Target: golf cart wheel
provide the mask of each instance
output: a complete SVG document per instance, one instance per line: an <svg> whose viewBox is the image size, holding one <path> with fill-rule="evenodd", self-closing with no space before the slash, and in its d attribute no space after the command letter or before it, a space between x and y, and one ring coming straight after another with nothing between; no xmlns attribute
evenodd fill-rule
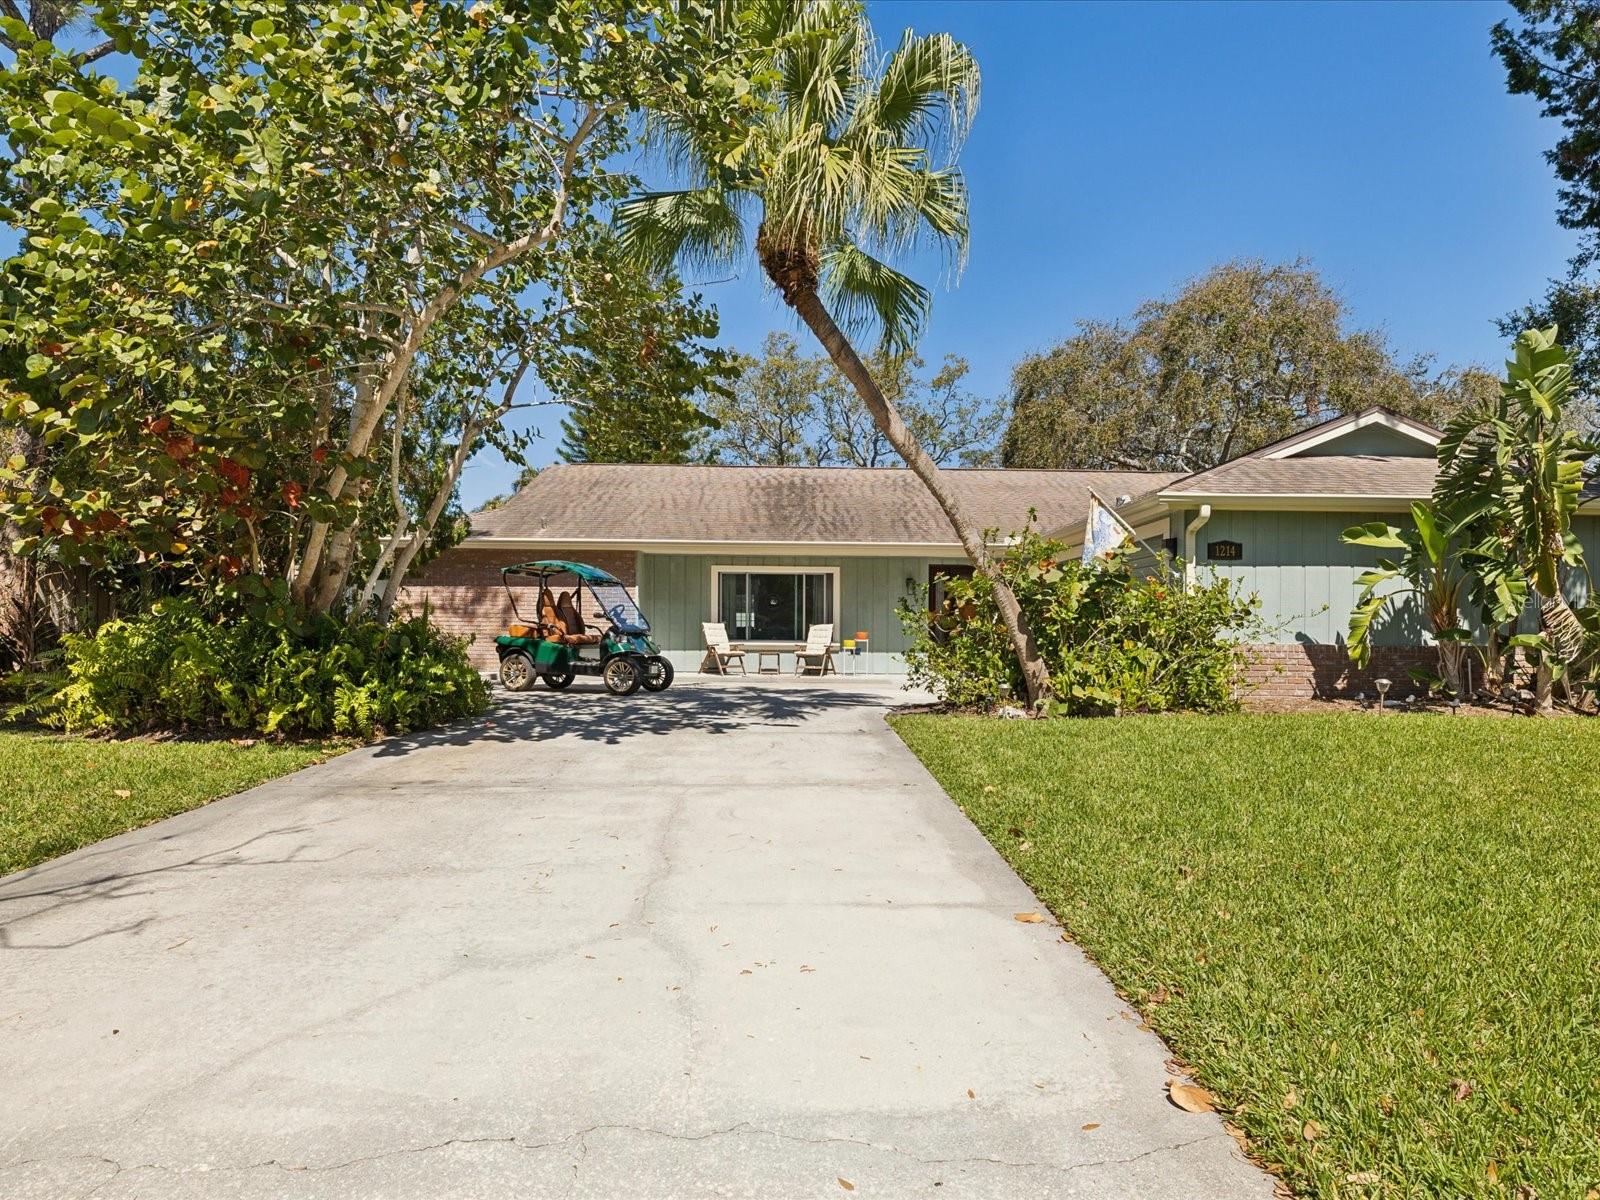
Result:
<svg viewBox="0 0 1600 1200"><path fill-rule="evenodd" d="M514 652L504 656L500 661L499 677L502 685L506 690L519 692L528 690L533 687L537 677L532 660L523 652Z"/></svg>
<svg viewBox="0 0 1600 1200"><path fill-rule="evenodd" d="M614 695L623 696L632 694L640 686L641 678L639 670L629 658L619 655L608 660L602 670L602 679L607 690Z"/></svg>
<svg viewBox="0 0 1600 1200"><path fill-rule="evenodd" d="M566 689L573 681L576 673L569 668L567 671L559 673L554 672L546 674L544 678L547 686L556 690Z"/></svg>
<svg viewBox="0 0 1600 1200"><path fill-rule="evenodd" d="M650 656L645 661L645 667L642 683L644 688L652 693L666 690L674 679L674 670L672 664L662 656Z"/></svg>

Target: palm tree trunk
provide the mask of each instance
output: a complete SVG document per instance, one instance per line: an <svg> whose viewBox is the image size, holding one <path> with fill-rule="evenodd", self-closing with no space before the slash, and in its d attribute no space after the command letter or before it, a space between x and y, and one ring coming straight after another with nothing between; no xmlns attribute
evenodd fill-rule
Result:
<svg viewBox="0 0 1600 1200"><path fill-rule="evenodd" d="M1048 669L1040 656L1026 618L1014 594L997 569L981 534L966 518L955 495L946 487L942 474L891 403L883 395L869 371L812 288L788 290L776 279L789 303L820 342L841 374L848 380L891 445L928 490L944 512L974 568L990 580L997 606L1023 673L1029 709L1033 711L1053 694Z"/></svg>

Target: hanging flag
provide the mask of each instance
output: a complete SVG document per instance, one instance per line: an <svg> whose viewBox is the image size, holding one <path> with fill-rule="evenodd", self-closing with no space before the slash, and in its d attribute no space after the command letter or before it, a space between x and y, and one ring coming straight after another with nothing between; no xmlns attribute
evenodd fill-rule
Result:
<svg viewBox="0 0 1600 1200"><path fill-rule="evenodd" d="M1103 502L1099 496L1091 490L1089 494L1090 506L1087 514L1081 562L1085 565L1104 559L1134 538L1134 534L1125 521Z"/></svg>

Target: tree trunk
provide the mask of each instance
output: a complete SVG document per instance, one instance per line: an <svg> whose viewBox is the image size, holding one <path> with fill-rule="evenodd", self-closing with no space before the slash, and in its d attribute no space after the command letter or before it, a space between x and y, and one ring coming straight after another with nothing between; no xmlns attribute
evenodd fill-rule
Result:
<svg viewBox="0 0 1600 1200"><path fill-rule="evenodd" d="M1563 595L1558 591L1551 595L1538 597L1541 620L1547 640L1554 649L1554 657L1566 668L1563 680L1567 699L1576 707L1582 707L1584 702L1583 690L1576 680L1576 674L1588 652L1587 632ZM1541 680L1540 712L1554 711L1550 685Z"/></svg>
<svg viewBox="0 0 1600 1200"><path fill-rule="evenodd" d="M498 420L510 408L510 398L521 378L528 361L525 357L522 366L515 374L506 391L507 400L504 407L496 410L482 423L476 418L470 418L464 425L461 439L453 452L444 477L410 538L394 552L393 561L380 604L379 618L386 623L391 618L399 592L412 562L431 536L455 489L479 432L489 422Z"/></svg>
<svg viewBox="0 0 1600 1200"><path fill-rule="evenodd" d="M943 510L974 568L991 581L995 599L1024 676L1030 712L1053 695L1048 669L1039 654L1031 630L1013 591L1000 575L980 532L967 520L954 494L947 488L940 471L873 380L871 374L822 303L814 288L785 286L785 279L772 275L788 302L818 339L841 374L847 378L884 435Z"/></svg>
<svg viewBox="0 0 1600 1200"><path fill-rule="evenodd" d="M1446 688L1450 690L1457 700L1464 702L1470 699L1467 693L1465 668L1467 656L1467 648L1460 643L1444 641L1437 645L1441 678Z"/></svg>
<svg viewBox="0 0 1600 1200"><path fill-rule="evenodd" d="M1537 713L1544 716L1553 715L1553 674L1548 654L1541 654L1539 662L1535 670L1534 708Z"/></svg>
<svg viewBox="0 0 1600 1200"><path fill-rule="evenodd" d="M1504 652L1502 648L1502 631L1499 623L1492 623L1488 629L1486 645L1482 653L1484 689L1497 697L1504 688Z"/></svg>

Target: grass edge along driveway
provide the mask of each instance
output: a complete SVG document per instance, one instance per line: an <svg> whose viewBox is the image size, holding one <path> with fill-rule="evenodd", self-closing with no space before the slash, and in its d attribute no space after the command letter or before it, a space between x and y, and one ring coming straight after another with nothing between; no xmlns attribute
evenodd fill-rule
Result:
<svg viewBox="0 0 1600 1200"><path fill-rule="evenodd" d="M98 740L0 729L0 876L8 875L92 843L199 806L331 757L347 747L331 743L237 745L227 741Z"/></svg>
<svg viewBox="0 0 1600 1200"><path fill-rule="evenodd" d="M1297 1192L1316 1197L1597 1197L1600 1180L1600 722L1349 715L1124 718L1098 721L1011 722L908 714L891 723L959 805L1231 1113L1264 1160Z"/></svg>

